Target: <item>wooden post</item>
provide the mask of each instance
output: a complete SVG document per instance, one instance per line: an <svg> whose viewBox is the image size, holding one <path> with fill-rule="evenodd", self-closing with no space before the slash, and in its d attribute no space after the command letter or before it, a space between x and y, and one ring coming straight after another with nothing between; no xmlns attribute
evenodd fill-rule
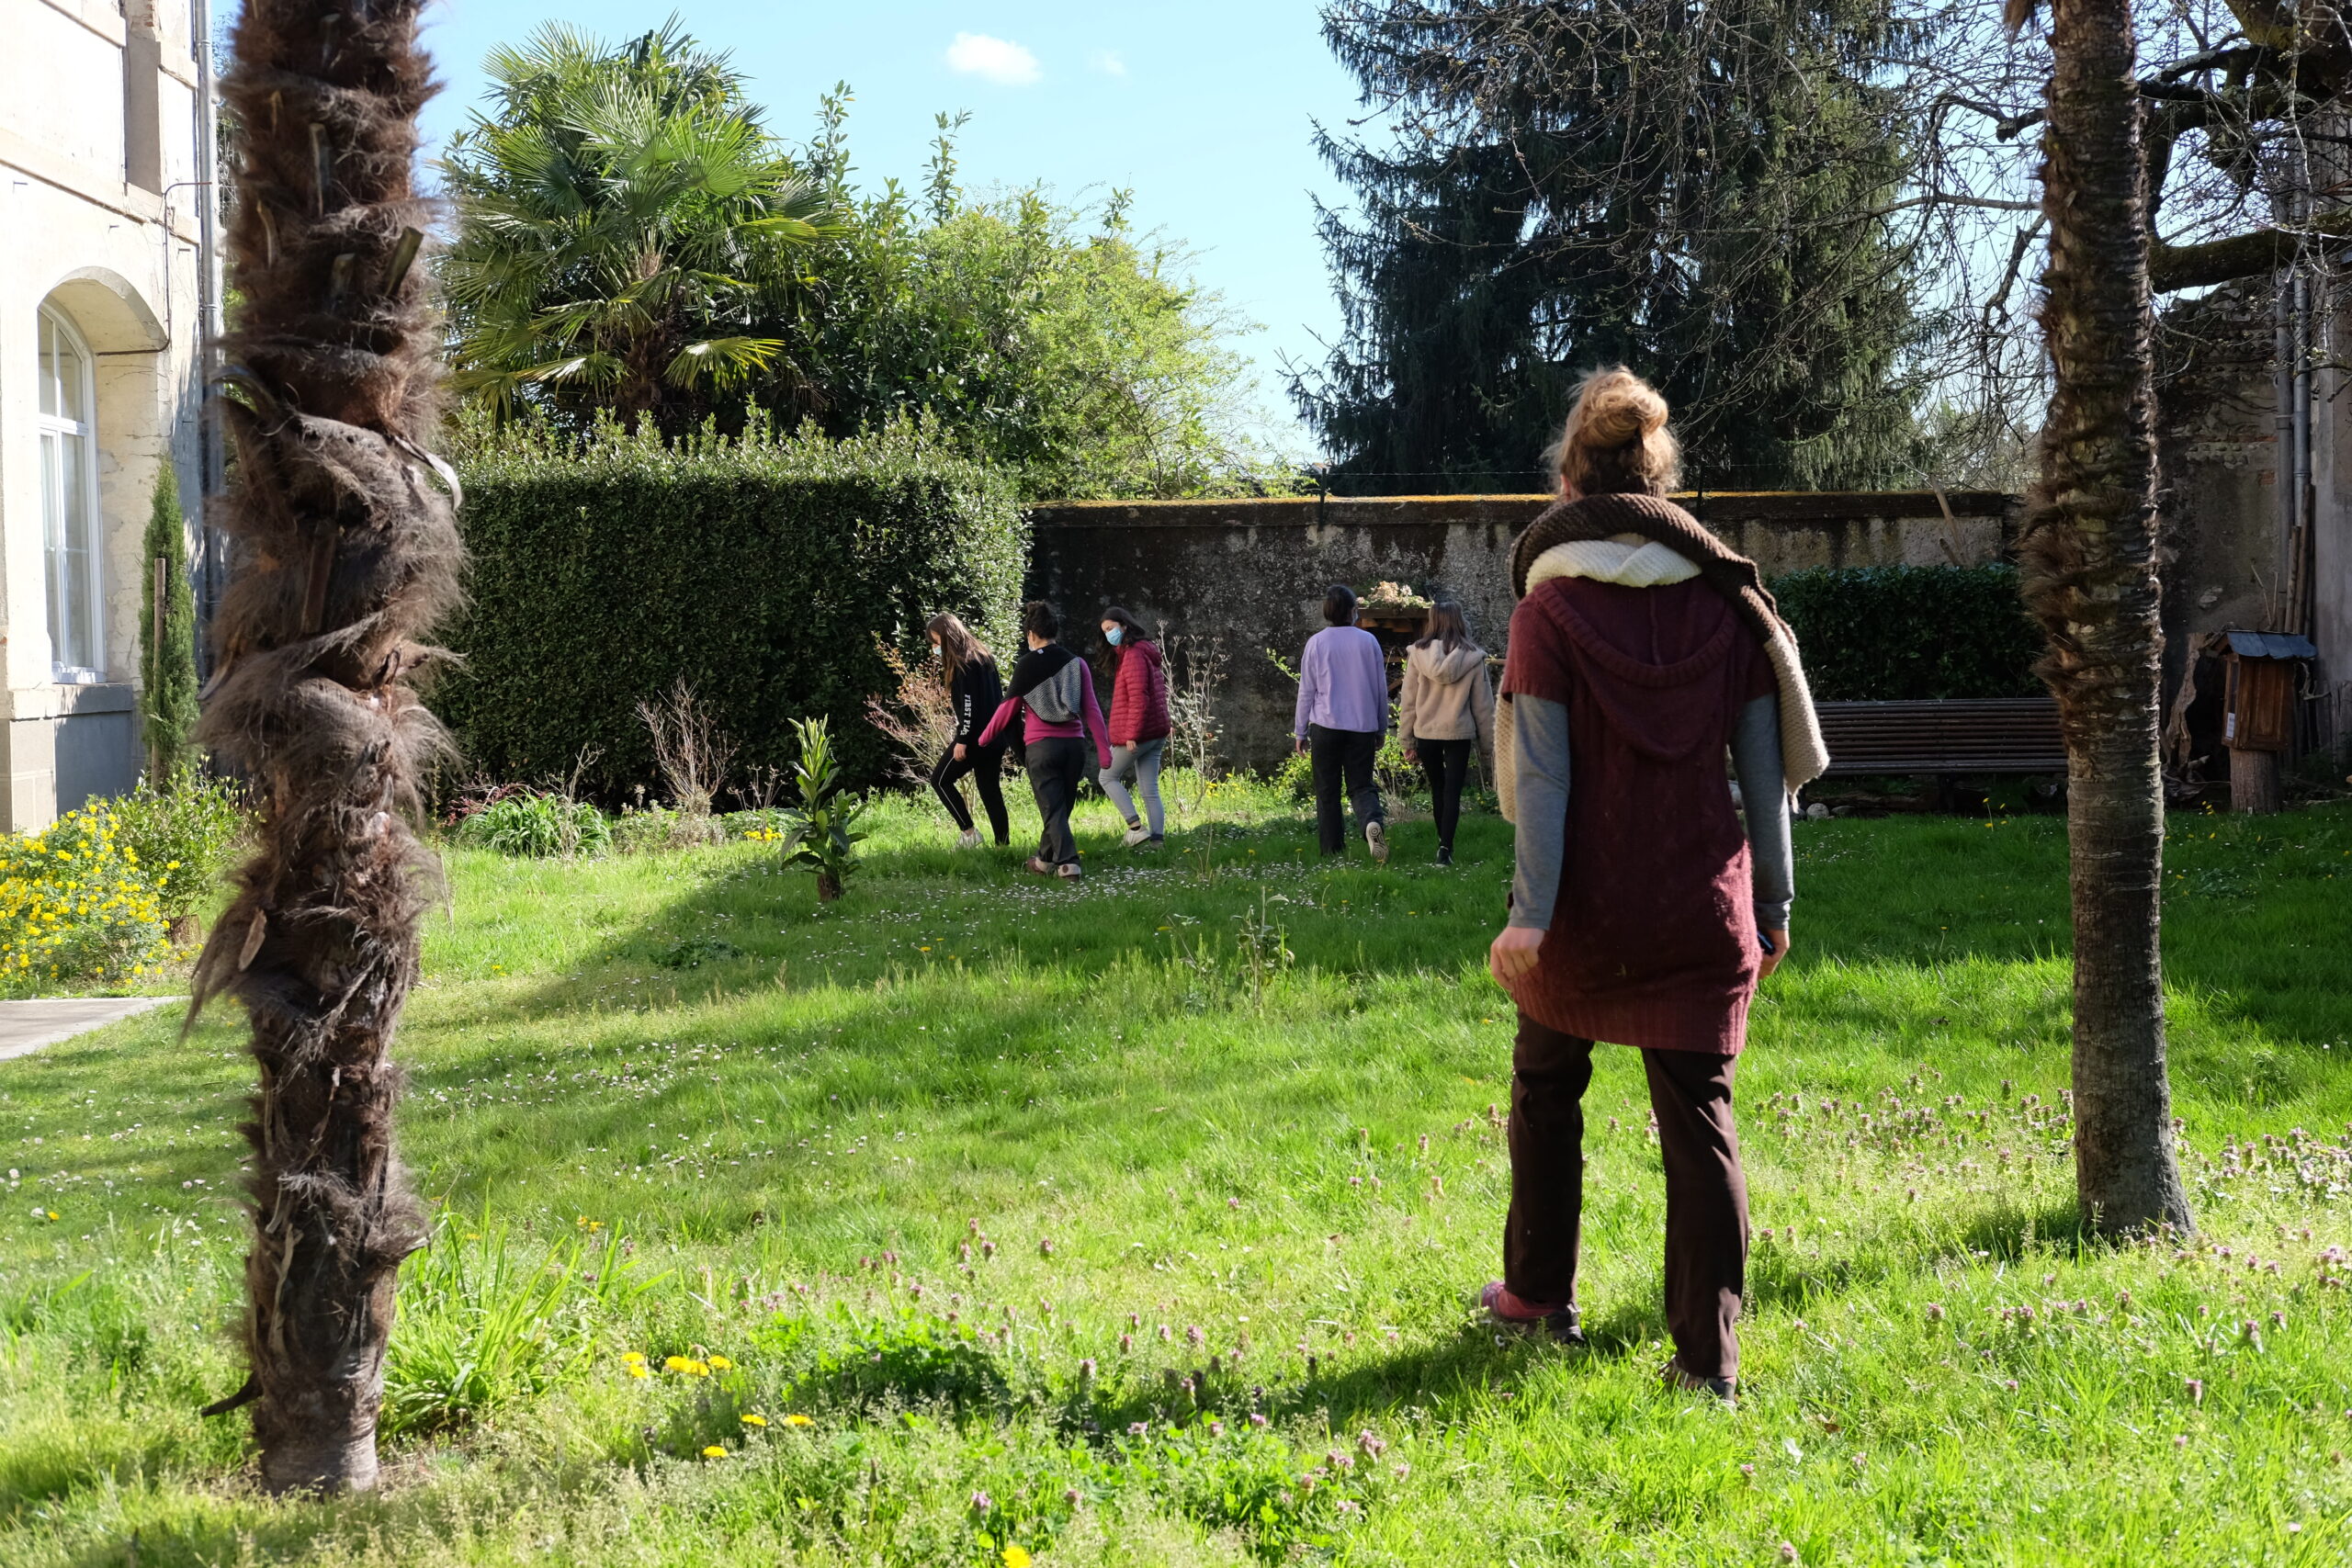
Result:
<svg viewBox="0 0 2352 1568"><path fill-rule="evenodd" d="M2278 753L2271 750L2233 748L2230 749L2231 810L2234 813L2257 814L2277 814L2283 808Z"/></svg>

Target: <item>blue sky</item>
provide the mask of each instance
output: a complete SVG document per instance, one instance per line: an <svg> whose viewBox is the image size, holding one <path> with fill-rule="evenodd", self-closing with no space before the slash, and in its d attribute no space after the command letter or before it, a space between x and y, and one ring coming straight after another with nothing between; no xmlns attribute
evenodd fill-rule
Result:
<svg viewBox="0 0 2352 1568"><path fill-rule="evenodd" d="M1317 358L1317 340L1337 332L1337 317L1309 195L1344 196L1311 148L1311 121L1339 126L1360 111L1351 83L1323 45L1313 0L959 4L846 0L821 6L757 0L700 0L678 6L692 32L733 54L775 128L797 140L808 134L820 92L845 79L856 96L849 129L860 183L877 187L887 175L919 187L938 110L972 112L959 141L960 178L970 190L1044 180L1062 197L1096 198L1116 186L1133 187L1137 227L1161 230L1200 253L1195 276L1264 329L1243 344L1260 368L1262 402L1288 425L1276 367L1280 357ZM448 89L428 112L428 131L445 137L478 100L484 52L556 17L611 39L628 37L660 23L670 7L602 0L441 0L428 14L427 38Z"/></svg>

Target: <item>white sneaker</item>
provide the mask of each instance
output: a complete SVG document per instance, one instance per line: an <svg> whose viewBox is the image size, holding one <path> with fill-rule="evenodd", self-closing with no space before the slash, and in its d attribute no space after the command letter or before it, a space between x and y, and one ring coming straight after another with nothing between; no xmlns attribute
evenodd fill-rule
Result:
<svg viewBox="0 0 2352 1568"><path fill-rule="evenodd" d="M1141 825L1129 826L1124 836L1124 844L1131 848L1148 841L1152 836L1147 828Z"/></svg>
<svg viewBox="0 0 2352 1568"><path fill-rule="evenodd" d="M1385 864L1389 857L1390 850L1385 837L1384 824L1378 821L1365 823L1363 834L1374 862Z"/></svg>
<svg viewBox="0 0 2352 1568"><path fill-rule="evenodd" d="M1083 876L1082 867L1078 862L1061 863L1057 869L1057 875L1063 879L1078 879Z"/></svg>
<svg viewBox="0 0 2352 1568"><path fill-rule="evenodd" d="M978 829L965 830L959 837L956 846L962 850L972 850L980 848L983 841Z"/></svg>

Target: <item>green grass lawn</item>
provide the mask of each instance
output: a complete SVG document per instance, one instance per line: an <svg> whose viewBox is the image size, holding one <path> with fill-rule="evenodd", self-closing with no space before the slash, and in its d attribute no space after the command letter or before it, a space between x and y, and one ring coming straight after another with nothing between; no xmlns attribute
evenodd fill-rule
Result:
<svg viewBox="0 0 2352 1568"><path fill-rule="evenodd" d="M2064 846L2055 819L1839 821L1802 826L1794 954L1761 997L1739 1080L1757 1235L1738 1411L1661 1391L1660 1184L1637 1060L1605 1051L1594 1087L1584 1294L1590 1353L1495 1339L1464 1302L1498 1267L1510 1010L1480 964L1508 881L1508 830L1488 815L1466 822L1459 868L1434 869L1427 825L1406 822L1390 868L1316 862L1309 822L1246 788L1218 795L1154 858L1123 852L1099 802L1080 821L1093 873L1077 888L1018 877L1013 853L956 854L944 824L910 802L886 807L864 877L831 908L755 845L571 865L460 853L404 1029L406 1156L436 1212L435 1241L404 1272L379 1495L327 1504L269 1501L253 1489L244 1421L194 1414L241 1381L229 1342L243 1240L234 1126L250 1075L227 1014L180 1040L175 1009L0 1066L0 1562L8 1566L320 1563L2339 1563L2352 1557L2352 810L2175 821L2167 928L2175 1088L2201 1236L2117 1251L2077 1246L2068 1158Z"/></svg>

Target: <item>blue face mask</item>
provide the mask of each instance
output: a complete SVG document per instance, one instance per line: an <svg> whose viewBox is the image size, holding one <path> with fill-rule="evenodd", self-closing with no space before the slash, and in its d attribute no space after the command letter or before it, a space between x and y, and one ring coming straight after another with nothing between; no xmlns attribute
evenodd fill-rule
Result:
<svg viewBox="0 0 2352 1568"><path fill-rule="evenodd" d="M1124 628L1114 625L1104 632L1107 642L1114 646L1120 644L1122 640Z"/></svg>

